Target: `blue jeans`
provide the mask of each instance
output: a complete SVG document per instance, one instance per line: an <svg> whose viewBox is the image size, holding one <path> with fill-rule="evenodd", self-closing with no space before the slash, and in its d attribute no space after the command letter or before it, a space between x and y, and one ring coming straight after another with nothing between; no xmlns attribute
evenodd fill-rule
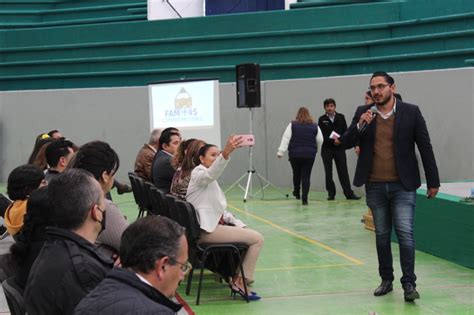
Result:
<svg viewBox="0 0 474 315"><path fill-rule="evenodd" d="M415 286L416 276L414 272L415 258L415 244L413 234L413 229L414 213L416 201L416 191L407 191L400 182L379 183L371 182L366 184L366 200L367 204L372 211L376 233L376 244L379 266L379 274L382 280L394 281L393 268L393 261L391 249L391 232L393 223L399 244L400 258L400 262L403 275L401 279L402 285L410 283Z"/></svg>

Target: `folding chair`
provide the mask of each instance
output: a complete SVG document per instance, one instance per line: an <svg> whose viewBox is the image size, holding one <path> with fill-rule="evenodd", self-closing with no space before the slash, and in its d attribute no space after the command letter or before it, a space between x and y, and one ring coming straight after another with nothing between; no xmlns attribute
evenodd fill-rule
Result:
<svg viewBox="0 0 474 315"><path fill-rule="evenodd" d="M138 205L139 211L137 219L144 216L151 208L151 204L145 187L145 180L141 178L134 173L129 171L128 175L132 186L132 190L136 204Z"/></svg>
<svg viewBox="0 0 474 315"><path fill-rule="evenodd" d="M151 206L151 210L150 210L152 214L164 216L168 218L170 218L169 209L168 204L166 198L166 194L151 183L146 182L148 183L145 183L146 189L150 200Z"/></svg>
<svg viewBox="0 0 474 315"><path fill-rule="evenodd" d="M199 306L203 275L206 261L211 254L224 253L228 255L232 270L237 270L236 266L233 265L233 254L237 257L238 268L240 269L242 278L245 279L245 276L242 264L243 258L242 253L248 249L248 244L236 242L230 243L199 243L199 239L201 231L196 212L192 204L188 202L177 199L175 202L179 220L178 223L185 227L187 236L190 253L189 252L190 262L193 264L199 266L200 272L196 304ZM188 276L186 294L189 295L193 276L193 270L192 268ZM247 285L244 280L244 290L247 297L245 301L249 302Z"/></svg>

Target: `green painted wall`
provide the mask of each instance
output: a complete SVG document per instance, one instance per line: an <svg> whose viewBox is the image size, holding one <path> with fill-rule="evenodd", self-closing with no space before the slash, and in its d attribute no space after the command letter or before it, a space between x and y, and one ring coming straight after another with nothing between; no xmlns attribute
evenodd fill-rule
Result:
<svg viewBox="0 0 474 315"><path fill-rule="evenodd" d="M143 86L152 81L175 79L182 77L193 78L210 76L217 77L223 82L234 81L234 68L236 64L254 62L262 64L262 80L335 76L367 73L383 68L392 72L466 67L474 57L474 1L455 0L450 2L417 0L402 2L378 2L304 9L157 21L109 22L113 18L127 19L128 12L121 16L123 9L142 4L136 1L120 1L113 5L105 5L109 10L90 11L88 18L84 20L84 3L105 7L103 1L85 1L76 10L69 8L62 10L64 21L60 21L61 16L49 16L57 22L82 21L80 25L45 27L34 27L51 21L32 23L28 29L0 30L0 90L39 89L85 87ZM108 13L109 23L90 24L94 19L102 21L101 14ZM64 1L64 5L72 6L72 2Z"/></svg>

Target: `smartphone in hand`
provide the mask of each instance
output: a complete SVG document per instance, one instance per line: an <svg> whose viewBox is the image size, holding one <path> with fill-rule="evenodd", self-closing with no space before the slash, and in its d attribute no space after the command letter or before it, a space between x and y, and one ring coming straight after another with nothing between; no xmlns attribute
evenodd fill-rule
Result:
<svg viewBox="0 0 474 315"><path fill-rule="evenodd" d="M247 134L243 135L237 135L234 137L241 137L242 139L241 147L246 146L253 146L255 144L255 140L254 135L250 134Z"/></svg>

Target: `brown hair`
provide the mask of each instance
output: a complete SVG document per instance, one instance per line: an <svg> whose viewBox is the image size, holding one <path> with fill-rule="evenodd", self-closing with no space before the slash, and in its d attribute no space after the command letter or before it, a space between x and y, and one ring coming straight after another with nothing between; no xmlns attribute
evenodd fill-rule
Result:
<svg viewBox="0 0 474 315"><path fill-rule="evenodd" d="M313 118L310 114L308 108L304 107L300 107L298 110L295 120L297 123L304 124L314 124L315 122Z"/></svg>
<svg viewBox="0 0 474 315"><path fill-rule="evenodd" d="M196 140L197 139L192 138L185 141L182 141L179 145L172 159L171 164L173 168L177 169L182 163L184 159L189 144Z"/></svg>
<svg viewBox="0 0 474 315"><path fill-rule="evenodd" d="M196 139L193 140L188 146L187 150L181 165L181 178L184 178L189 175L192 171L199 163L200 162L196 163L195 159L199 152L201 148L205 146L206 142L202 140Z"/></svg>
<svg viewBox="0 0 474 315"><path fill-rule="evenodd" d="M29 164L31 164L37 167L41 170L45 170L49 167L48 166L46 158L46 150L49 146L54 140L55 139L50 138L51 140L43 142L41 141L39 144L38 150L35 155L30 157L31 161Z"/></svg>

